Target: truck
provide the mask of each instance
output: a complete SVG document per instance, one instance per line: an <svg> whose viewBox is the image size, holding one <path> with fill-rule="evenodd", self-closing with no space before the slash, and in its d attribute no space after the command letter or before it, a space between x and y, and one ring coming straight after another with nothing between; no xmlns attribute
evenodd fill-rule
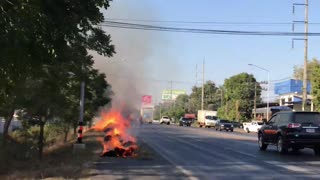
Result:
<svg viewBox="0 0 320 180"><path fill-rule="evenodd" d="M217 116L217 111L203 110L199 110L198 113L197 122L200 128L203 127L207 128L214 127L215 127L216 120L218 119Z"/></svg>
<svg viewBox="0 0 320 180"><path fill-rule="evenodd" d="M143 123L147 123L151 124L153 122L154 116L154 107L152 106L142 106L140 110L140 113L142 120Z"/></svg>
<svg viewBox="0 0 320 180"><path fill-rule="evenodd" d="M264 123L259 121L251 121L253 122L243 123L243 127L244 131L248 133L252 132L256 132L257 133Z"/></svg>

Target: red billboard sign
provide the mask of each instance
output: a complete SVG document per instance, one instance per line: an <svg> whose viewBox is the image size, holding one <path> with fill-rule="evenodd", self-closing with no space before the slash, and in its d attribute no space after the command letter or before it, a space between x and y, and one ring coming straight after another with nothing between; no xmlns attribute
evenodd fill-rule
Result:
<svg viewBox="0 0 320 180"><path fill-rule="evenodd" d="M143 97L142 95L142 105L151 105L152 103L152 96L148 95L144 95Z"/></svg>

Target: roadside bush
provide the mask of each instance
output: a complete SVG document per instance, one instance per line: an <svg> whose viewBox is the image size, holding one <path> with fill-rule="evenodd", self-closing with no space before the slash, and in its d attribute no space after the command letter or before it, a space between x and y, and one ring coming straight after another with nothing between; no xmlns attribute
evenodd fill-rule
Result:
<svg viewBox="0 0 320 180"><path fill-rule="evenodd" d="M23 129L17 130L13 132L10 134L12 138L16 141L21 144L26 144L31 149L38 149L39 136L40 128L37 124L36 126L32 126L27 129ZM59 125L53 124L46 124L44 128L44 142L45 146L49 146L61 141L62 143L63 132Z"/></svg>

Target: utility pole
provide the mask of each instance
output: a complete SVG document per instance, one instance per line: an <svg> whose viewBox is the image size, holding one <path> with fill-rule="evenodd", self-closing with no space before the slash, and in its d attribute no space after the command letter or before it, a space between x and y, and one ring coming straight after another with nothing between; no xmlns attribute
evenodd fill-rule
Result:
<svg viewBox="0 0 320 180"><path fill-rule="evenodd" d="M196 64L196 68L195 77L195 86L197 86L198 82L197 83L198 79L198 64Z"/></svg>
<svg viewBox="0 0 320 180"><path fill-rule="evenodd" d="M305 39L304 56L304 63L303 80L303 98L302 111L305 111L307 100L307 73L308 55L308 8L308 0L306 0L305 9Z"/></svg>
<svg viewBox="0 0 320 180"><path fill-rule="evenodd" d="M293 42L296 40L304 40L305 45L304 46L304 59L303 78L303 84L302 103L302 111L305 111L307 102L307 81L308 79L307 74L308 68L307 70L308 58L308 24L309 26L308 19L309 1L307 0L305 0L305 4L299 3L294 3L293 6L293 15L295 12L295 6L305 6L305 17L304 21L294 21L293 24L293 32L295 23L304 23L305 27L305 35L304 39L293 39L292 45L292 47L294 47L294 43Z"/></svg>
<svg viewBox="0 0 320 180"><path fill-rule="evenodd" d="M223 104L223 89L221 87L220 91L222 92L220 92L221 98L220 96L221 99L221 104L220 105L222 108Z"/></svg>
<svg viewBox="0 0 320 180"><path fill-rule="evenodd" d="M162 116L161 107L161 103L159 103L159 111L160 115L159 113L160 117L159 115L160 119Z"/></svg>
<svg viewBox="0 0 320 180"><path fill-rule="evenodd" d="M77 139L79 144L83 143L82 142L83 134L82 136L83 130L83 118L84 104L85 84L85 82L83 81L81 82L80 97L80 106L79 121L78 139Z"/></svg>
<svg viewBox="0 0 320 180"><path fill-rule="evenodd" d="M201 105L201 110L204 110L204 86L205 78L204 80L205 66L205 58L203 61L202 76L202 90Z"/></svg>
<svg viewBox="0 0 320 180"><path fill-rule="evenodd" d="M255 86L254 97L254 120L256 120L256 108L257 94L257 82L255 82Z"/></svg>
<svg viewBox="0 0 320 180"><path fill-rule="evenodd" d="M172 108L173 100L173 82L171 79L170 84L170 92L171 96L170 94L171 98L170 97L171 101L170 99L171 102L171 106Z"/></svg>

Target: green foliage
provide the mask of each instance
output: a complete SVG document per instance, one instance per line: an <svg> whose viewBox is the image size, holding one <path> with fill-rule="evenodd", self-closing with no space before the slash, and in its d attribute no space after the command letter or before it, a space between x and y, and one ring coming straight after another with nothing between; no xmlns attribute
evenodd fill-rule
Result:
<svg viewBox="0 0 320 180"><path fill-rule="evenodd" d="M12 138L16 140L20 143L28 144L29 145L31 149L38 149L38 141L39 133L40 131L39 126L32 126L27 129L20 129L15 131L11 133ZM61 136L63 132L61 126L61 124L48 124L44 126L44 145L47 146L51 145L59 141L62 142L62 136Z"/></svg>
<svg viewBox="0 0 320 180"><path fill-rule="evenodd" d="M247 119L251 118L251 114L253 107L254 101L255 85L257 82L253 75L252 75L246 73L242 73L231 77L225 80L224 85L224 98L226 102L224 106L218 109L218 116L222 118L233 120ZM261 91L261 87L257 83L257 99L260 99Z"/></svg>
<svg viewBox="0 0 320 180"><path fill-rule="evenodd" d="M82 81L86 82L85 117L87 121L91 120L98 108L107 104L111 101L110 96L110 86L106 80L106 76L93 68L93 60L92 56L88 54L88 50L95 51L100 54L110 58L115 52L114 47L111 43L111 37L102 30L98 24L104 21L102 10L109 8L109 0L71 1L60 0L48 1L10 0L10 1L0 1L0 45L4 48L0 48L0 114L6 118L5 135L12 116L12 112L16 109L25 109L30 117L41 117L42 123L45 124L47 120L58 116L63 125L59 127L67 131L71 124L74 125L78 116L78 111L80 83ZM34 136L36 127L30 127L29 131L21 132L23 137L30 137L25 139L27 142L31 138L38 139ZM39 148L42 152L42 135L43 133L45 143L49 140L45 138L47 136L47 124L44 129L44 133L41 132L39 138Z"/></svg>
<svg viewBox="0 0 320 180"><path fill-rule="evenodd" d="M315 108L316 111L320 111L320 64L319 64L315 66L314 67L311 78L312 91L313 101Z"/></svg>
<svg viewBox="0 0 320 180"><path fill-rule="evenodd" d="M314 75L315 68L320 65L320 61L315 58L312 58L314 59L308 61L307 68L307 79L312 80L312 78ZM302 65L298 65L300 66L294 66L294 75L293 73L294 78L299 80L303 80L303 72L304 68L303 68L304 66Z"/></svg>
<svg viewBox="0 0 320 180"><path fill-rule="evenodd" d="M210 81L207 81L204 86L204 109L209 109L209 105L211 105L212 109L213 110L217 110L221 105L221 95L222 91L221 88L217 88L214 82ZM192 93L190 95L188 110L190 112L197 113L198 110L201 109L201 103L202 91L202 87L198 87L194 86L192 89Z"/></svg>

